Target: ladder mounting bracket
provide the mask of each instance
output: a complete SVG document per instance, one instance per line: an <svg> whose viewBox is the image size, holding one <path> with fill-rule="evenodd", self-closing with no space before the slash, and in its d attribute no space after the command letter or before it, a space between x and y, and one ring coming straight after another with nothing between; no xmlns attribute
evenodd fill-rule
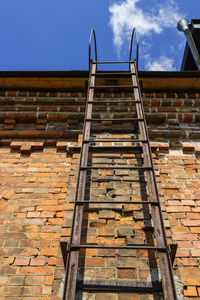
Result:
<svg viewBox="0 0 200 300"><path fill-rule="evenodd" d="M169 245L170 250L170 254L172 266L173 266L176 255L176 253L178 245L177 243L173 243Z"/></svg>

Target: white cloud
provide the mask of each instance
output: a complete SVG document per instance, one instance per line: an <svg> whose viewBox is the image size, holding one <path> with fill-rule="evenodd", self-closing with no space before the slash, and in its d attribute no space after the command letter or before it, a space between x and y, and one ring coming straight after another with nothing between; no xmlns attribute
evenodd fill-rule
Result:
<svg viewBox="0 0 200 300"><path fill-rule="evenodd" d="M175 28L178 20L180 19L180 15L178 13L178 8L174 0L170 0L162 2L162 4L157 3L152 9L148 11L145 6L145 10L142 9L136 6L137 2L140 2L140 0L125 0L112 4L109 8L110 16L110 20L109 24L111 27L114 34L114 44L117 48L119 55L122 44L125 40L129 40L133 28L135 27L139 35L144 37L149 35L152 33L160 34L165 28Z"/></svg>
<svg viewBox="0 0 200 300"><path fill-rule="evenodd" d="M151 59L149 55L146 55L145 58L146 62L145 66L147 71L173 71L177 69L174 66L174 59L172 59L164 55L161 56L156 60Z"/></svg>

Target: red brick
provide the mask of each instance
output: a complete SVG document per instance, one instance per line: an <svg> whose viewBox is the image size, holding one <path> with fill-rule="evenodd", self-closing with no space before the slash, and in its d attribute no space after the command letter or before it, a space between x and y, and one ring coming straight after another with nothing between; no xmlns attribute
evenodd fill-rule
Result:
<svg viewBox="0 0 200 300"><path fill-rule="evenodd" d="M194 234L196 233L199 234L200 232L200 227L190 227L190 228L191 233L195 233Z"/></svg>
<svg viewBox="0 0 200 300"><path fill-rule="evenodd" d="M197 219L198 221L200 218L200 214L198 213L187 213L187 217L188 221L189 219L193 220Z"/></svg>
<svg viewBox="0 0 200 300"><path fill-rule="evenodd" d="M20 149L20 148L22 144L22 142L18 141L12 141L10 145L11 149L14 149L12 150L16 149Z"/></svg>
<svg viewBox="0 0 200 300"><path fill-rule="evenodd" d="M56 145L57 149L62 150L66 150L66 148L68 144L67 142L57 142Z"/></svg>
<svg viewBox="0 0 200 300"><path fill-rule="evenodd" d="M178 248L176 253L176 257L189 257L190 255L189 249L180 249Z"/></svg>
<svg viewBox="0 0 200 300"><path fill-rule="evenodd" d="M53 218L55 214L55 212L47 211L42 211L40 217L43 218Z"/></svg>
<svg viewBox="0 0 200 300"><path fill-rule="evenodd" d="M37 239L35 240L39 239L38 240L42 239L49 240L56 240L60 238L60 233L48 233L40 232L42 233L38 232L40 233L30 233L29 236L30 239Z"/></svg>
<svg viewBox="0 0 200 300"><path fill-rule="evenodd" d="M45 284L48 285L52 285L52 284L54 280L54 276L46 276L45 279Z"/></svg>
<svg viewBox="0 0 200 300"><path fill-rule="evenodd" d="M200 226L200 220L182 220L181 223L183 226L191 226L189 227L194 226L196 226L194 227Z"/></svg>
<svg viewBox="0 0 200 300"><path fill-rule="evenodd" d="M197 276L200 276L200 268L197 266L193 266L195 267L188 266L190 267L179 267L180 274L183 276L195 276L193 275Z"/></svg>
<svg viewBox="0 0 200 300"><path fill-rule="evenodd" d="M3 257L2 260L4 265L11 265L13 263L14 259L14 257Z"/></svg>
<svg viewBox="0 0 200 300"><path fill-rule="evenodd" d="M102 258L94 257L92 258L87 258L86 261L86 265L89 267L104 267L105 263L105 260Z"/></svg>
<svg viewBox="0 0 200 300"><path fill-rule="evenodd" d="M189 285L185 291L184 289L184 296L187 297L196 297L197 295L197 291L196 287L190 286Z"/></svg>
<svg viewBox="0 0 200 300"><path fill-rule="evenodd" d="M22 144L22 146L20 148L20 152L24 154L28 154L31 153L31 145L28 143L24 143L26 144Z"/></svg>
<svg viewBox="0 0 200 300"><path fill-rule="evenodd" d="M57 256L58 249L56 248L42 248L40 251L40 255L47 256Z"/></svg>
<svg viewBox="0 0 200 300"><path fill-rule="evenodd" d="M184 240L182 241L187 240L198 240L198 235L196 234L190 234L178 233L176 234L172 234L172 239L175 240L179 241L180 240Z"/></svg>
<svg viewBox="0 0 200 300"><path fill-rule="evenodd" d="M131 280L132 279L137 278L136 269L118 269L118 278L126 278Z"/></svg>
<svg viewBox="0 0 200 300"><path fill-rule="evenodd" d="M0 276L0 285L6 285L8 281L8 276Z"/></svg>
<svg viewBox="0 0 200 300"><path fill-rule="evenodd" d="M25 265L29 265L30 259L31 258L25 257L17 257L14 262L14 265L25 266Z"/></svg>
<svg viewBox="0 0 200 300"><path fill-rule="evenodd" d="M20 253L21 256L34 256L38 254L38 250L33 248L24 248Z"/></svg>
<svg viewBox="0 0 200 300"><path fill-rule="evenodd" d="M29 267L24 267L21 269L21 273L24 274L28 274L26 275L30 274L33 275L31 274L44 275L52 275L54 272L55 267L54 269L54 267L46 266L37 266L39 267L27 266Z"/></svg>
<svg viewBox="0 0 200 300"><path fill-rule="evenodd" d="M44 142L37 142L39 141L35 142L36 141L32 142L31 143L31 148L33 148L35 150L39 150L43 149L44 145Z"/></svg>
<svg viewBox="0 0 200 300"><path fill-rule="evenodd" d="M62 218L49 218L48 220L48 224L51 225L57 225L62 224L63 220Z"/></svg>
<svg viewBox="0 0 200 300"><path fill-rule="evenodd" d="M193 244L195 248L200 248L200 241L194 241Z"/></svg>
<svg viewBox="0 0 200 300"><path fill-rule="evenodd" d="M27 214L27 218L38 218L40 216L40 212L28 212Z"/></svg>
<svg viewBox="0 0 200 300"><path fill-rule="evenodd" d="M36 276L27 276L25 282L26 285L43 285L44 280L44 276L37 276L37 274L34 275Z"/></svg>
<svg viewBox="0 0 200 300"><path fill-rule="evenodd" d="M195 276L191 277L187 277L187 281L188 285L192 286L195 285L193 286L198 286L200 282L200 276L196 277L198 276Z"/></svg>
<svg viewBox="0 0 200 300"><path fill-rule="evenodd" d="M103 300L101 299L108 300L115 300L116 299L115 294L111 293L105 293L107 294L103 293L97 293L95 296L95 300ZM124 300L126 300L125 298Z"/></svg>
<svg viewBox="0 0 200 300"><path fill-rule="evenodd" d="M42 294L45 295L51 295L52 293L52 287L50 286L44 286L42 289Z"/></svg>
<svg viewBox="0 0 200 300"><path fill-rule="evenodd" d="M48 260L48 265L56 265L57 261L57 258L55 257L49 257Z"/></svg>
<svg viewBox="0 0 200 300"><path fill-rule="evenodd" d="M7 200L11 199L15 192L13 191L15 190L12 190L8 191L5 195L4 193L3 198Z"/></svg>
<svg viewBox="0 0 200 300"><path fill-rule="evenodd" d="M200 257L200 249L191 249L191 256L194 257Z"/></svg>
<svg viewBox="0 0 200 300"><path fill-rule="evenodd" d="M184 142L182 143L183 151L187 151L185 152L190 151L194 150L194 149L196 145L195 143L190 143Z"/></svg>
<svg viewBox="0 0 200 300"><path fill-rule="evenodd" d="M31 260L30 265L33 266L41 266L45 265L46 259L45 257L34 257L36 258L31 258Z"/></svg>
<svg viewBox="0 0 200 300"><path fill-rule="evenodd" d="M0 288L0 295L7 296L12 296L14 295L15 297L20 296L22 295L23 287L17 286L3 286L1 287Z"/></svg>
<svg viewBox="0 0 200 300"><path fill-rule="evenodd" d="M190 206L183 206L179 205L181 206L168 206L166 209L168 213L173 212L186 212L191 211L191 210Z"/></svg>
<svg viewBox="0 0 200 300"><path fill-rule="evenodd" d="M63 207L62 209L62 205L54 205L50 206L37 206L36 209L38 211L62 211Z"/></svg>
<svg viewBox="0 0 200 300"><path fill-rule="evenodd" d="M188 227L175 227L173 228L174 232L179 233L189 233L190 232Z"/></svg>
<svg viewBox="0 0 200 300"><path fill-rule="evenodd" d="M119 300L137 300L141 299L140 296L133 295L132 293L126 293L122 294L124 293L119 293ZM114 300L116 299L111 299Z"/></svg>
<svg viewBox="0 0 200 300"><path fill-rule="evenodd" d="M198 262L197 259L191 258L182 258L182 262L184 266L198 266Z"/></svg>

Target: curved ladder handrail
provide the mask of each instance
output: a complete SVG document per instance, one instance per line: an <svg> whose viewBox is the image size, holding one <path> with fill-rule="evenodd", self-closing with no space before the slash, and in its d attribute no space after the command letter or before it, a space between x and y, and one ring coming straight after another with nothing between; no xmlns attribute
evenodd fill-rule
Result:
<svg viewBox="0 0 200 300"><path fill-rule="evenodd" d="M91 58L91 45L92 37L94 37L95 53L95 59L97 63L97 47L96 40L96 36L94 28L93 27L90 34L89 43L89 72L90 70L90 65L93 60Z"/></svg>
<svg viewBox="0 0 200 300"><path fill-rule="evenodd" d="M135 28L133 28L131 39L130 50L130 54L129 58L130 62L132 59L132 55L133 41L135 35L136 43L136 67L138 71L138 65L139 49L139 45L137 32Z"/></svg>
<svg viewBox="0 0 200 300"><path fill-rule="evenodd" d="M135 28L134 27L132 33L131 37L130 52L129 60L131 61L132 60L132 56L133 44L134 37L135 35L136 43L136 67L138 71L138 66L139 50L139 45L137 32ZM93 60L91 58L91 47L92 37L94 37L95 53L95 59L97 63L97 49L96 36L94 28L93 27L90 34L89 43L89 72L90 70L90 65Z"/></svg>

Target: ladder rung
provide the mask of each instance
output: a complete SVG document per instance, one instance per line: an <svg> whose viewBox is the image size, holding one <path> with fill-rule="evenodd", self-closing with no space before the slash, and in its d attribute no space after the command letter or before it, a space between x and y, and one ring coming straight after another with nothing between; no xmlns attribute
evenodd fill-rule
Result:
<svg viewBox="0 0 200 300"><path fill-rule="evenodd" d="M120 146L122 145L118 146L114 145L106 146L102 146L90 145L90 148L94 151L107 151L109 150L116 151L114 150L118 151L118 150L123 151L136 150L140 150L138 151L142 152L142 146L130 145L132 146ZM76 149L80 150L80 146L68 146L69 150L72 149ZM150 147L154 149L154 152L156 148L157 150L157 147Z"/></svg>
<svg viewBox="0 0 200 300"><path fill-rule="evenodd" d="M90 89L108 89L112 88L113 90L113 88L120 89L124 89L122 88L127 89L134 88L138 88L137 84L136 86L132 85L114 85L112 86L89 86Z"/></svg>
<svg viewBox="0 0 200 300"><path fill-rule="evenodd" d="M79 290L92 291L92 292L96 291L100 291L121 292L121 293L125 292L140 293L144 294L147 293L160 293L163 291L161 282L159 281L146 282L120 281L112 280L114 281L86 280L82 281L78 280L77 283L77 289Z"/></svg>
<svg viewBox="0 0 200 300"><path fill-rule="evenodd" d="M96 64L111 64L126 63L133 63L136 61L132 60L134 61L94 61L91 63Z"/></svg>
<svg viewBox="0 0 200 300"><path fill-rule="evenodd" d="M94 169L114 169L112 170L119 169L124 169L141 170L139 169L144 170L153 170L153 167L137 166L126 166L112 167L108 166L110 167L106 166L91 166L83 167L84 166L80 167L81 170L85 170L89 169L87 170Z"/></svg>
<svg viewBox="0 0 200 300"><path fill-rule="evenodd" d="M120 133L127 134L138 134L138 128L130 129L124 130L126 129L120 128L113 128L109 130L109 129L106 129L106 131L103 127L102 129L96 128L94 129L93 127L92 130L91 130L93 134L105 133L105 131L108 132L111 132L113 134L120 134L118 133L122 134ZM139 124L135 122L133 124L137 126Z"/></svg>
<svg viewBox="0 0 200 300"><path fill-rule="evenodd" d="M136 249L151 250L158 251L167 252L167 249L164 247L160 247L144 245L136 245L138 244L132 245L123 246L111 245L103 245L85 244L71 244L71 249L88 249L86 248L95 249L127 249L125 250L132 249Z"/></svg>
<svg viewBox="0 0 200 300"><path fill-rule="evenodd" d="M128 182L132 183L135 182L143 184L147 184L147 181L143 180L144 181L129 179L123 179L123 180L119 178L114 178L114 177L113 175L111 179L110 176L107 178L104 177L104 178L99 177L101 178L95 178L91 179L91 182L112 182L110 181L115 182Z"/></svg>
<svg viewBox="0 0 200 300"><path fill-rule="evenodd" d="M91 104L96 103L94 104L99 103L99 104L101 103L103 104L108 103L112 103L110 104L115 103L141 103L141 101L131 100L115 100L111 101L113 100L109 101L108 100L104 101L100 100L100 101L95 100L93 101L88 101L87 103Z"/></svg>
<svg viewBox="0 0 200 300"><path fill-rule="evenodd" d="M144 121L144 119L134 118L122 118L110 119L106 119L92 118L90 119L86 119L87 122L96 121L136 121L134 122L139 121Z"/></svg>
<svg viewBox="0 0 200 300"><path fill-rule="evenodd" d="M77 201L74 203L79 205L92 204L139 204L144 205L142 204L158 205L159 203L155 201L104 201L85 200L81 201Z"/></svg>
<svg viewBox="0 0 200 300"><path fill-rule="evenodd" d="M83 143L87 143L98 142L127 142L138 143L142 142L140 143L148 143L148 140L139 140L123 139L111 139L113 140L105 139L97 139L99 140L95 139L96 140L91 139L89 140L84 140Z"/></svg>
<svg viewBox="0 0 200 300"><path fill-rule="evenodd" d="M136 73L126 72L99 72L95 73L92 73L91 76L116 76L131 75L136 75Z"/></svg>

